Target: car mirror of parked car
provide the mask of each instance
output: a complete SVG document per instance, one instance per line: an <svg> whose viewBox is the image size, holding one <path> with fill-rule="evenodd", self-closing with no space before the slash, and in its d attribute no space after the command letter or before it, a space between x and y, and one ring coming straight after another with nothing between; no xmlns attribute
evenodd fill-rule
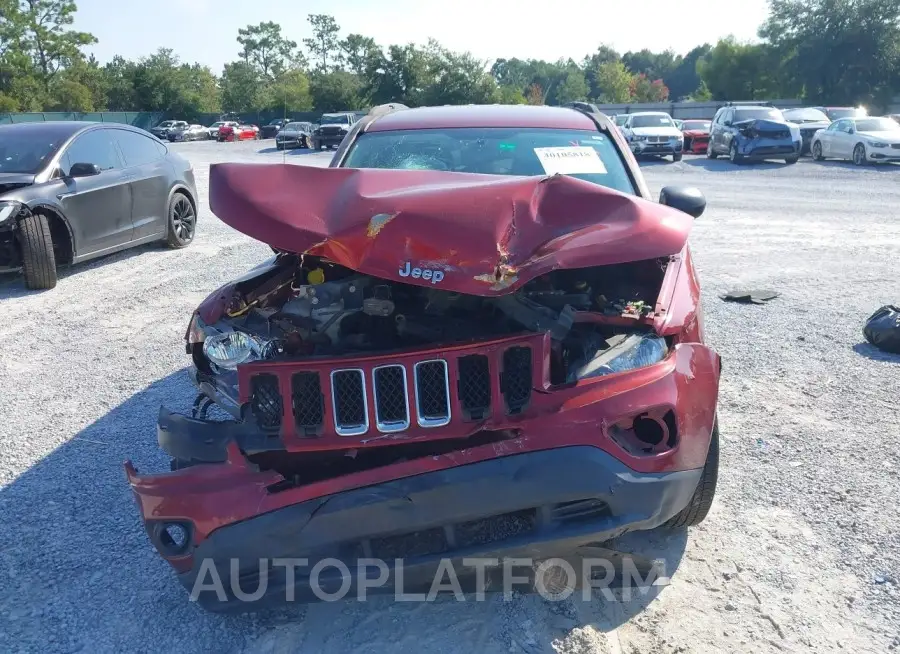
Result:
<svg viewBox="0 0 900 654"><path fill-rule="evenodd" d="M699 217L704 213L706 206L706 199L700 190L694 187L684 186L679 185L677 186L667 186L662 189L659 196L659 203L681 211L695 218Z"/></svg>
<svg viewBox="0 0 900 654"><path fill-rule="evenodd" d="M68 176L72 178L98 175L102 172L98 165L91 163L85 163L81 162L72 164Z"/></svg>

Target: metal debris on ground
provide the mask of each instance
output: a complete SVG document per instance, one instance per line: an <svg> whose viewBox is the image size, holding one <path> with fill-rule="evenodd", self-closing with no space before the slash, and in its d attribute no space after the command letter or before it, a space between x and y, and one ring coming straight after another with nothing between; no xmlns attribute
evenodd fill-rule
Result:
<svg viewBox="0 0 900 654"><path fill-rule="evenodd" d="M763 304L771 300L780 296L779 292L768 290L733 290L719 297L725 301L751 304Z"/></svg>

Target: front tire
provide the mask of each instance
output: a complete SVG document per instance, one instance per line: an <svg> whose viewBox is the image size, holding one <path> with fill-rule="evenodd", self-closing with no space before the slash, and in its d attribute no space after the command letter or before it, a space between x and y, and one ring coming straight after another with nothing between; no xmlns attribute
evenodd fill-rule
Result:
<svg viewBox="0 0 900 654"><path fill-rule="evenodd" d="M24 278L26 287L33 290L44 290L54 288L58 282L54 251L48 219L45 215L38 213L32 213L19 221L19 236L23 265Z"/></svg>
<svg viewBox="0 0 900 654"><path fill-rule="evenodd" d="M681 153L676 153L674 154L673 155L673 162L679 162L683 159L683 154Z"/></svg>
<svg viewBox="0 0 900 654"><path fill-rule="evenodd" d="M813 160L818 161L823 161L824 159L821 142L814 142L812 148L812 154Z"/></svg>
<svg viewBox="0 0 900 654"><path fill-rule="evenodd" d="M729 160L734 164L738 165L743 163L743 156L738 153L736 142L732 141L729 150Z"/></svg>
<svg viewBox="0 0 900 654"><path fill-rule="evenodd" d="M865 146L861 143L858 143L855 147L853 153L853 163L858 166L863 166L867 163Z"/></svg>
<svg viewBox="0 0 900 654"><path fill-rule="evenodd" d="M715 160L719 155L714 151L712 142L711 140L708 142L706 154L707 158L711 160Z"/></svg>
<svg viewBox="0 0 900 654"><path fill-rule="evenodd" d="M789 157L785 159L785 163L789 165L798 163L799 157Z"/></svg>
<svg viewBox="0 0 900 654"><path fill-rule="evenodd" d="M719 464L719 435L717 419L713 427L707 458L698 485L687 506L664 525L668 528L674 529L696 525L702 522L708 514L712 505L716 490Z"/></svg>
<svg viewBox="0 0 900 654"><path fill-rule="evenodd" d="M196 212L188 197L184 193L176 192L171 199L169 205L166 242L169 247L175 249L183 248L190 244L194 238L196 227Z"/></svg>

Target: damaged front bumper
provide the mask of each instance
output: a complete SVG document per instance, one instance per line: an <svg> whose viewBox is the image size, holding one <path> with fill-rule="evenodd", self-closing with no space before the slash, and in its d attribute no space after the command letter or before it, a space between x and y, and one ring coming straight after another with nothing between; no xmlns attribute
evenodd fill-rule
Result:
<svg viewBox="0 0 900 654"><path fill-rule="evenodd" d="M553 410L507 418L508 424L481 423L483 429L505 429L511 436L476 446L477 436L435 442L456 444L428 455L305 482L253 464L246 452L284 449L277 435L264 434L247 422L217 423L160 411L159 436L161 447L176 459L208 462L165 474L140 474L129 461L127 475L152 543L179 573L182 584L191 589L205 561L211 561L223 579L230 575L232 558L241 580L258 575L259 558L307 558L310 563L333 556L351 567L361 558L404 559L404 583L413 589L419 581L430 580L441 559L497 554L501 556L565 554L583 544L608 540L626 531L656 527L685 507L695 488L709 448L718 391L719 358L711 349L699 344L676 345L668 357L658 364L544 393L535 403L552 401ZM628 444L639 416L650 416L669 427L666 443L652 453L634 451ZM245 610L252 607L212 592L198 599L207 608ZM269 575L269 592L260 602L280 601L286 582L275 569ZM296 597L310 599L309 584L299 572L294 582ZM165 535L174 526L186 537L178 544ZM393 448L396 442L379 440L365 447ZM294 451L283 456L304 457L305 453Z"/></svg>

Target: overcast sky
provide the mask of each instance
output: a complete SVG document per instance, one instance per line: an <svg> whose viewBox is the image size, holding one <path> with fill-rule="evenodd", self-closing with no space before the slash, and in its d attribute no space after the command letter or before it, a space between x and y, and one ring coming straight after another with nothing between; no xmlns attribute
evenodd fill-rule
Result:
<svg viewBox="0 0 900 654"><path fill-rule="evenodd" d="M432 36L451 49L470 52L485 60L501 57L538 58L552 61L570 57L578 61L604 43L622 52L647 48L657 52L670 47L682 55L698 44L734 34L739 40L754 40L757 28L767 15L767 0L744 0L732 4L718 0L692 0L687 4L664 0L553 0L305 0L156 0L152 3L129 0L77 0L76 28L93 33L100 42L86 49L104 63L117 54L132 59L150 54L160 47L172 48L184 61L205 63L218 75L224 63L236 59L239 48L236 39L238 28L268 20L279 22L285 35L300 44L310 33L307 15L313 13L332 14L342 29L341 36L354 32L373 37L380 45L412 42L423 43Z"/></svg>

